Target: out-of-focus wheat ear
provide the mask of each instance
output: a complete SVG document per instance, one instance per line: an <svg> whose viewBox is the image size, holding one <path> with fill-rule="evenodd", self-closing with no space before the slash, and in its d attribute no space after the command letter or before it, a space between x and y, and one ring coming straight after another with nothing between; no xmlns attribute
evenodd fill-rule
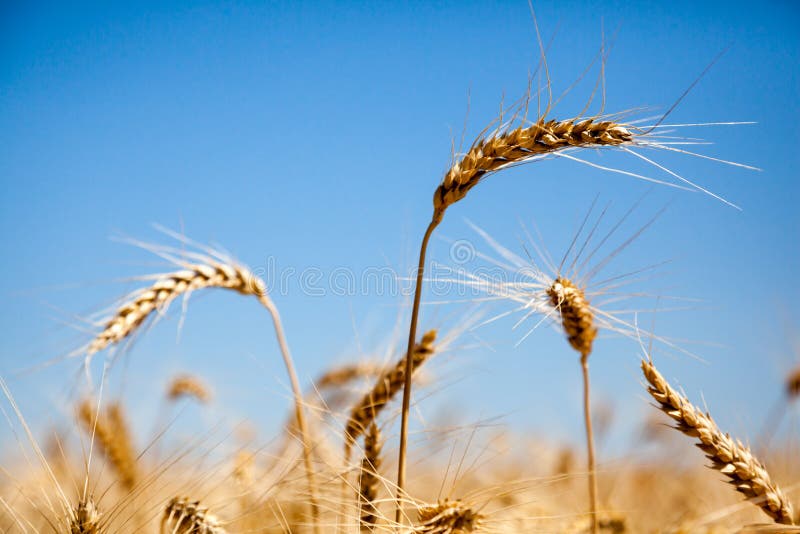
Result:
<svg viewBox="0 0 800 534"><path fill-rule="evenodd" d="M480 531L483 516L461 501L444 499L434 504L418 506L418 525L414 527L413 532L421 534L465 534Z"/></svg>
<svg viewBox="0 0 800 534"><path fill-rule="evenodd" d="M377 493L379 485L379 477L378 472L381 462L381 452L382 446L379 428L373 420L364 439L364 455L362 459L359 481L360 527L360 532L372 532L378 519L378 510L376 505Z"/></svg>
<svg viewBox="0 0 800 534"><path fill-rule="evenodd" d="M118 405L112 403L107 414L99 414L95 408L95 401L86 398L78 407L78 418L88 435L93 438L114 469L123 488L130 491L134 488L138 478L136 460L129 434L120 409Z"/></svg>
<svg viewBox="0 0 800 534"><path fill-rule="evenodd" d="M380 376L372 389L352 408L351 413L345 428L345 461L349 461L352 446L355 442L378 416L391 399L402 389L405 379L406 372L405 357L403 357L390 369ZM437 334L437 330L430 330L424 334L420 342L415 345L413 350L411 375L433 354L435 349L434 344Z"/></svg>
<svg viewBox="0 0 800 534"><path fill-rule="evenodd" d="M594 316L589 303L583 290L564 277L557 277L547 291L550 303L560 314L562 326L573 349L579 353L583 380L583 398L584 418L587 446L587 460L589 475L588 479L592 532L596 534L599 530L599 525L595 451L591 412L590 382L588 361L598 331L594 323Z"/></svg>
<svg viewBox="0 0 800 534"><path fill-rule="evenodd" d="M218 519L213 515L209 513L207 508L201 507L199 502L180 497L171 498L164 511L160 529L161 534L225 534L225 530L221 527Z"/></svg>
<svg viewBox="0 0 800 534"><path fill-rule="evenodd" d="M786 381L786 390L787 396L790 402L796 399L800 398L800 367L799 367L790 372Z"/></svg>
<svg viewBox="0 0 800 534"><path fill-rule="evenodd" d="M656 368L652 361L642 360L641 365L644 376L648 383L648 391L655 400L659 408L676 422L675 428L690 437L697 439L697 445L711 462L710 467L724 474L737 491L743 494L754 504L759 507L777 523L789 525L794 525L792 506L782 491L772 480L764 465L753 455L749 448L721 431L708 413L703 412L692 404L666 381Z"/></svg>
<svg viewBox="0 0 800 534"><path fill-rule="evenodd" d="M174 377L167 386L167 398L173 402L182 398L193 398L203 404L208 403L211 399L211 389L201 380L195 376L187 374L181 374Z"/></svg>
<svg viewBox="0 0 800 534"><path fill-rule="evenodd" d="M70 522L70 534L100 534L102 531L99 526L100 520L100 515L91 497L82 499L74 509Z"/></svg>
<svg viewBox="0 0 800 534"><path fill-rule="evenodd" d="M464 198L471 189L487 176L506 168L531 161L568 148L589 148L612 147L633 143L637 134L622 124L612 121L596 121L592 119L576 118L561 121L547 120L543 115L530 125L525 120L521 126L514 128L509 125L501 128L490 136L477 139L466 153L446 172L443 180L434 192L432 217L424 233L420 248L406 354L406 373L401 411L401 425L398 458L396 522L401 522L401 509L400 504L405 484L408 423L412 385L411 378L413 348L415 343L427 247L431 236L442 220L448 207Z"/></svg>

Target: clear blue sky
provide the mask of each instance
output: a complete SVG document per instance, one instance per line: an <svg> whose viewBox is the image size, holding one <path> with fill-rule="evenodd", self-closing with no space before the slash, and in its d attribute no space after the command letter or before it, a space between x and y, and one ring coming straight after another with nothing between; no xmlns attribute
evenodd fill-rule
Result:
<svg viewBox="0 0 800 534"><path fill-rule="evenodd" d="M522 94L539 53L527 4L520 2L209 3L3 3L0 12L0 320L0 369L32 421L58 420L77 359L33 375L17 376L16 370L59 355L87 341L78 321L136 286L116 279L163 270L149 253L109 239L116 234L168 243L150 223L181 229L201 242L218 242L255 269L274 259L278 268L362 271L371 267L409 268L430 213L432 193L449 163L451 138L459 135L469 106L468 138L495 116L504 93L508 103ZM536 4L556 92L560 93L578 77L600 47L602 30L616 37L606 68L608 112L640 106L666 110L722 49L731 48L670 115L669 122L756 121L755 125L681 131L715 142L701 152L763 168L756 173L684 156L659 159L744 208L739 212L703 195L656 187L643 204L642 218L672 202L654 227L613 264L623 272L664 259L674 260L661 277L640 287L651 292L694 297L705 301L687 311L658 315L657 333L709 343L688 346L709 363L665 354L660 367L695 399L703 398L725 429L754 436L769 406L780 396L782 375L797 357L790 354L792 336L800 336L798 169L800 10L796 2L771 2L756 8L744 2L564 2ZM134 345L125 372L126 394L144 403L137 422L147 425L165 374L187 368L207 377L219 392L217 413L252 418L270 435L286 414L286 381L267 318L255 303L219 292L193 299L179 343L175 313ZM581 436L578 362L559 335L542 329L515 350L516 334L507 320L479 332L495 350L464 348L434 366L451 386L432 393L423 406L429 416L448 406L461 423L503 414L512 426L531 433L549 427L555 440ZM644 183L561 159L529 165L491 178L449 211L439 237L474 240L465 216L513 249L519 220L536 221L552 251L564 250L581 215L597 194L618 215L649 188ZM276 297L304 384L330 364L358 357L357 331L363 350L381 351L401 299L376 296L304 295L296 285ZM622 435L647 412L636 366L637 345L626 340L602 340L593 358L596 397L616 405ZM591 91L596 70L553 111L555 117L577 114ZM468 307L423 308L422 327L447 325ZM591 159L656 174L631 158L598 154ZM448 263L449 244L440 238L432 243L431 258Z"/></svg>

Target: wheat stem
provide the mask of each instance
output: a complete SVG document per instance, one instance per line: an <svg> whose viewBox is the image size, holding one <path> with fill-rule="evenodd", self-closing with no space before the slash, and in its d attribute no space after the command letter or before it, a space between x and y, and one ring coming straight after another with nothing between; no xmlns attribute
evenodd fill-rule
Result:
<svg viewBox="0 0 800 534"><path fill-rule="evenodd" d="M596 466L594 440L591 416L590 385L588 359L589 353L581 355L581 363L583 379L583 400L584 418L587 444L588 466L589 475L588 479L592 530L593 534L597 534L599 530L597 502L597 493Z"/></svg>

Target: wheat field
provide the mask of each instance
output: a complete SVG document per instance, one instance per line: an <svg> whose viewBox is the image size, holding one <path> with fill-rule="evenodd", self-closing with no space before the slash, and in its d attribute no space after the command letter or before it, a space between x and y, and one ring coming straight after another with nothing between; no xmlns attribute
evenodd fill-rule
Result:
<svg viewBox="0 0 800 534"><path fill-rule="evenodd" d="M570 38L553 31L552 12L535 4L513 7L529 31L524 82L498 101L480 102L486 94L470 95L464 132L451 133L445 168L429 168L426 151L380 143L381 131L394 129L376 118L362 140L345 133L329 143L349 165L344 171L324 164L329 148L307 123L269 143L271 155L302 146L309 172L274 180L275 195L259 198L234 180L199 181L185 199L167 180L136 207L155 218L186 210L191 221L196 203L240 199L225 220L237 221L254 204L266 222L255 231L251 217L233 232L236 251L252 259L271 241L355 261L371 234L378 243L394 239L370 217L408 195L415 197L403 269L369 271L370 280L401 290L382 296L395 321L380 320L374 340L352 319L352 333L324 325L348 323L307 285L297 300L261 259L248 265L212 238L201 239L183 227L156 227L154 239L121 238L126 252L97 264L114 286L61 288L71 295L57 310L72 337L31 358L9 355L0 375L6 430L1 436L0 531L6 533L124 534L277 533L635 533L800 532L799 360L783 367L774 383L759 382L771 349L782 335L777 305L730 296L740 314L769 307L770 338L747 360L704 357L715 350L739 355L739 339L725 339L722 348L688 339L707 330L692 315L729 317L705 299L725 291L730 273L753 266L728 263L724 275L689 257L680 265L706 289L704 295L671 287L666 266L675 255L727 242L748 223L780 234L784 244L799 232L747 214L748 201L715 177L769 176L758 166L758 117L686 118L684 106L726 60L724 50L709 48L667 103L656 110L627 89L613 98L616 34L601 30L592 50L569 49ZM307 247L303 236L324 231L345 210L354 218L339 245ZM526 212L512 234L496 231L526 197L552 209L541 227ZM342 175L375 158L410 179L369 175L357 187ZM703 211L708 227L665 228L672 212ZM752 289L780 285L791 314L796 287L776 273L776 285L765 272ZM761 261L792 271L793 252L775 250ZM580 57L582 67L567 71L557 62L566 52ZM324 349L333 337L355 341L355 350ZM69 252L77 268L100 260ZM68 284L66 265L52 274L55 284ZM712 175L683 172L699 161ZM42 328L24 341L31 346L49 331ZM584 181L584 172L601 181L601 191ZM502 42L481 42L499 56ZM314 203L332 206L326 218ZM15 280L20 289L42 285ZM6 337L24 337L10 325ZM780 192L792 212L789 190ZM473 218L459 225L456 212Z"/></svg>

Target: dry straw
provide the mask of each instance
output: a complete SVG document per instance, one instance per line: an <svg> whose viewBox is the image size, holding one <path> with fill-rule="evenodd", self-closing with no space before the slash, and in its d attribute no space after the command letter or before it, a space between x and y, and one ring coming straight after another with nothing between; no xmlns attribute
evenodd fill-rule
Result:
<svg viewBox="0 0 800 534"><path fill-rule="evenodd" d="M161 534L225 534L225 530L221 527L217 518L208 512L207 508L201 507L198 501L190 501L184 498L172 498L166 507L161 523Z"/></svg>
<svg viewBox="0 0 800 534"><path fill-rule="evenodd" d="M113 467L123 488L129 491L133 489L138 479L136 455L133 449L133 445L120 407L116 404L110 405L105 414L98 413L92 400L86 399L78 406L78 418L88 434L94 438Z"/></svg>
<svg viewBox="0 0 800 534"><path fill-rule="evenodd" d="M188 297L193 291L206 288L221 288L235 291L243 295L254 296L269 311L293 392L296 419L304 449L304 464L309 486L310 502L315 531L318 532L318 509L308 430L304 412L302 394L278 310L267 293L265 283L248 269L222 254L210 249L204 249L208 254L178 251L166 248L148 247L155 248L155 252L184 269L159 276L151 286L136 292L107 320L102 330L87 347L87 358L113 344L117 344L132 335L148 318L165 313L170 303L180 296ZM178 252L194 262L190 263L176 256ZM185 242L189 242L186 238L180 237Z"/></svg>
<svg viewBox="0 0 800 534"><path fill-rule="evenodd" d="M364 455L362 459L358 490L360 509L360 531L365 532L372 532L378 519L378 510L376 505L377 493L380 480L378 472L381 464L381 436L377 425L372 421L364 440Z"/></svg>
<svg viewBox="0 0 800 534"><path fill-rule="evenodd" d="M394 367L385 372L377 381L373 388L352 408L351 413L345 428L345 460L349 460L351 447L377 417L382 410L401 389L406 380L407 372L409 379L414 373L434 352L434 344L437 334L437 330L429 330L423 337L412 349L410 373L406 366L405 358L401 358Z"/></svg>
<svg viewBox="0 0 800 534"><path fill-rule="evenodd" d="M708 413L704 413L689 402L687 398L676 391L662 376L650 360L642 360L641 367L648 384L648 391L658 404L659 408L677 423L675 428L687 435L698 440L697 447L701 449L712 463L710 467L719 471L726 476L735 489L759 507L777 523L789 525L794 524L792 506L778 486L771 479L765 467L752 453L749 448L721 431Z"/></svg>

